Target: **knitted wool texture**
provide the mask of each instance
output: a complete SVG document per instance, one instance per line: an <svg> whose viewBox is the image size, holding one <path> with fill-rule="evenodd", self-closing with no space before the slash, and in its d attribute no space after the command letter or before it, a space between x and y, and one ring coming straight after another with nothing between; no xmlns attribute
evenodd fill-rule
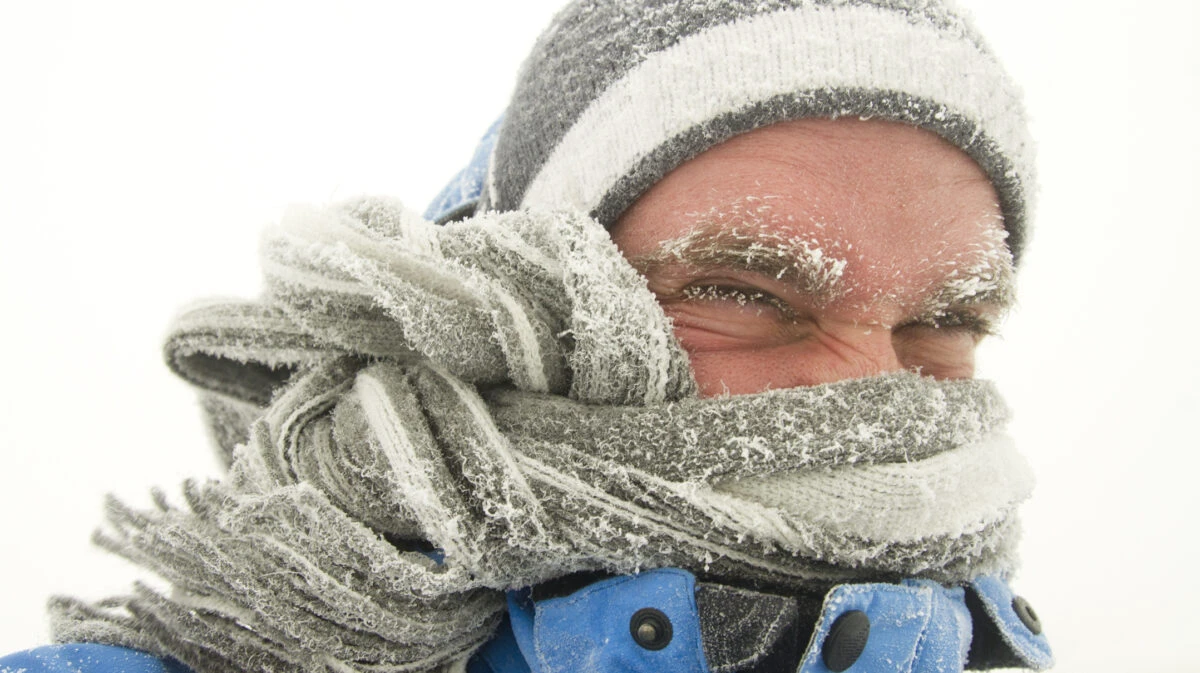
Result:
<svg viewBox="0 0 1200 673"><path fill-rule="evenodd" d="M168 593L140 584L131 595L94 604L63 598L52 603L58 640L112 642L176 658L197 671L455 671L490 636L504 611L503 591L587 570L627 573L658 566L684 567L704 577L820 594L834 583L916 576L952 583L1013 567L1014 509L1031 488L1028 470L1001 432L1008 413L989 383L977 381L938 382L907 373L742 396L700 400L682 352L659 305L598 222L578 215L515 212L436 227L388 201L367 199L326 210L295 210L265 240L266 297L260 302L199 305L183 316L166 344L171 366L203 391L218 441L232 454L228 479L185 487L186 506L174 507L159 493L154 511L138 512L112 501L102 545L163 576ZM422 540L443 551L443 564L416 549Z"/></svg>
<svg viewBox="0 0 1200 673"><path fill-rule="evenodd" d="M793 118L852 116L892 120L928 129L960 148L980 164L997 190L1014 258L1019 258L1024 246L1034 178L1033 152L1020 94L973 26L950 0L576 0L557 15L524 64L493 150L479 209L567 209L590 213L608 227L645 191L682 162L739 133Z"/></svg>

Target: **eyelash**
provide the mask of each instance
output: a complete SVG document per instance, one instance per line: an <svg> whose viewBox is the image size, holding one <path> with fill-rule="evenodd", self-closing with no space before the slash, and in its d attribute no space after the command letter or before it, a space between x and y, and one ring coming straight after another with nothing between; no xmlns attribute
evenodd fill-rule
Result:
<svg viewBox="0 0 1200 673"><path fill-rule="evenodd" d="M989 318L970 311L944 311L900 325L897 329L912 326L922 326L936 329L963 330L980 337L993 336L997 334L996 324Z"/></svg>
<svg viewBox="0 0 1200 673"><path fill-rule="evenodd" d="M756 289L722 285L689 285L680 291L680 296L686 300L697 301L728 300L737 302L739 306L754 305L768 306L776 310L789 319L795 319L795 313L787 303L772 294Z"/></svg>
<svg viewBox="0 0 1200 673"><path fill-rule="evenodd" d="M787 319L794 321L797 317L793 309L787 303L771 294L757 289L711 284L713 285L689 285L679 292L681 298L691 301L702 301L725 300L737 302L739 306L756 305L766 306L779 311ZM917 326L949 330L962 330L979 337L993 336L998 333L994 321L986 317L970 311L960 310L949 310L940 312L900 325L894 329Z"/></svg>

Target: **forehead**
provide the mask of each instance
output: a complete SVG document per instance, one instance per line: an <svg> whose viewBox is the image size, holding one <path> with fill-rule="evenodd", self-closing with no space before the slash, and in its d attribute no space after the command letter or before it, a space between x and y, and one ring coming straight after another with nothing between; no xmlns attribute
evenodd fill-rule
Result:
<svg viewBox="0 0 1200 673"><path fill-rule="evenodd" d="M981 264L984 257L1007 256L996 193L982 170L965 153L929 132L901 124L879 121L813 119L781 123L739 136L682 164L639 199L613 227L613 237L628 257L651 254L666 242L699 232L723 229L804 246L845 262L845 272L858 293L871 296L944 282L960 266Z"/></svg>

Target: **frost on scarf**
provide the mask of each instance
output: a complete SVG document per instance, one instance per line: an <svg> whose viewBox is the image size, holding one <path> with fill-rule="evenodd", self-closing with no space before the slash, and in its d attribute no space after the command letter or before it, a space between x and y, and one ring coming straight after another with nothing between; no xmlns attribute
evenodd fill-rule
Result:
<svg viewBox="0 0 1200 673"><path fill-rule="evenodd" d="M138 512L112 501L100 544L157 573L171 585L166 593L139 584L131 594L92 605L64 597L53 602L56 638L121 644L176 658L198 671L258 670L401 671L440 670L459 665L490 637L504 610L503 592L587 569L623 573L664 566L683 567L705 576L819 592L837 582L919 576L950 583L1011 568L1016 525L1012 510L1031 488L1028 470L1001 433L1008 413L990 384L976 381L943 382L900 374L735 397L699 399L684 355L652 295L596 222L571 214L516 212L436 228L386 200L363 200L327 210L294 210L264 241L267 292L261 302L199 305L181 317L165 348L173 369L200 388L217 440L229 454L230 472L225 480L185 485L182 507L157 494L154 511Z"/></svg>

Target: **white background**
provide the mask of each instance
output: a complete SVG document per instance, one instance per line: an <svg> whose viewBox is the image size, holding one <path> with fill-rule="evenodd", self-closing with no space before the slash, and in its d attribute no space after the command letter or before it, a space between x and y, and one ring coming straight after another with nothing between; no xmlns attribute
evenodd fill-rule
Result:
<svg viewBox="0 0 1200 673"><path fill-rule="evenodd" d="M126 588L135 570L88 546L107 491L140 505L153 484L174 493L184 477L217 474L190 390L162 367L159 348L165 327L178 306L198 297L257 293L257 232L292 202L327 202L365 192L394 194L419 210L469 157L476 140L505 105L517 65L559 1L378 3L217 2L181 3L6 2L0 9L0 339L0 653L46 642L43 601L54 592L100 597ZM983 356L982 375L999 380L1017 414L1014 431L1040 476L1039 491L1026 510L1025 564L1015 584L1039 611L1053 640L1062 671L1198 670L1195 518L1200 509L1196 325L1198 100L1197 13L1191 0L1122 2L1043 0L970 1L984 30L1027 92L1041 151L1042 196L1034 237L1021 274L1022 305Z"/></svg>

